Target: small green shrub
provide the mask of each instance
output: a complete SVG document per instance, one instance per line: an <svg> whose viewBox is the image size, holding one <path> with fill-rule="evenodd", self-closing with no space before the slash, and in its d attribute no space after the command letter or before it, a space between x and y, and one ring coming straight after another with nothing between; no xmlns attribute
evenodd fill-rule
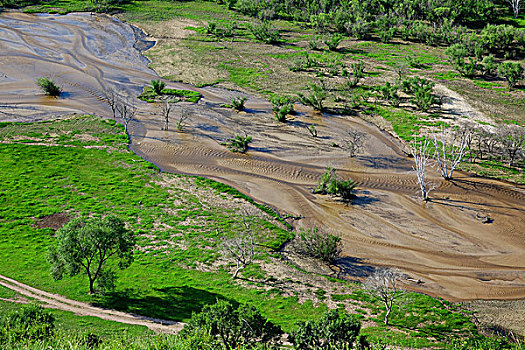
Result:
<svg viewBox="0 0 525 350"><path fill-rule="evenodd" d="M290 97L286 96L273 96L271 99L272 107L273 113L274 111L275 119L279 122L286 122L286 116L294 111L293 101Z"/></svg>
<svg viewBox="0 0 525 350"><path fill-rule="evenodd" d="M401 88L405 93L414 95L410 102L415 104L417 108L423 111L427 111L432 105L436 103L435 97L432 95L433 88L435 84L427 79L416 77L406 78L402 83Z"/></svg>
<svg viewBox="0 0 525 350"><path fill-rule="evenodd" d="M245 97L232 97L230 101L231 101L231 104L232 108L239 112L244 110L245 108L245 101L248 99Z"/></svg>
<svg viewBox="0 0 525 350"><path fill-rule="evenodd" d="M328 96L327 89L323 83L319 84L311 84L309 89L309 93L306 95L299 93L298 96L299 101L304 104L312 107L316 110L321 112L325 111L324 102Z"/></svg>
<svg viewBox="0 0 525 350"><path fill-rule="evenodd" d="M47 95L55 97L59 96L61 92L61 88L51 79L48 77L39 77L36 82L37 84L43 92Z"/></svg>
<svg viewBox="0 0 525 350"><path fill-rule="evenodd" d="M329 50L332 51L337 51L337 48L343 39L342 35L338 33L333 33L335 34L330 34L326 36L323 38L323 42L327 45Z"/></svg>
<svg viewBox="0 0 525 350"><path fill-rule="evenodd" d="M267 44L271 44L279 42L280 38L280 34L278 30L275 29L269 21L263 21L254 23L247 24L247 28L250 33L258 40L263 42Z"/></svg>
<svg viewBox="0 0 525 350"><path fill-rule="evenodd" d="M389 82L386 82L383 86L379 87L380 88L378 90L382 93L383 99L387 100L392 106L397 107L399 106L401 101L400 97L398 93L399 86L397 85L393 85Z"/></svg>
<svg viewBox="0 0 525 350"><path fill-rule="evenodd" d="M355 182L351 180L340 180L338 177L334 168L329 167L326 171L321 177L320 181L318 185L313 192L317 194L327 194L335 196L339 196L344 201L349 201L354 198L355 198L355 194L353 192L356 186Z"/></svg>
<svg viewBox="0 0 525 350"><path fill-rule="evenodd" d="M356 87L359 83L362 78L364 78L364 63L360 61L361 62L356 62L351 64L351 68L352 70L351 75L348 79L347 82L347 86L350 88Z"/></svg>
<svg viewBox="0 0 525 350"><path fill-rule="evenodd" d="M3 341L8 342L15 343L28 340L31 341L45 340L53 335L55 330L55 320L53 316L39 305L34 303L32 303L6 314L0 321L2 331L1 338L4 338Z"/></svg>
<svg viewBox="0 0 525 350"><path fill-rule="evenodd" d="M246 135L242 136L240 135L236 135L233 137L227 142L222 143L222 145L226 146L230 151L237 153L245 153L248 149L249 143L253 142L252 141L252 137Z"/></svg>
<svg viewBox="0 0 525 350"><path fill-rule="evenodd" d="M152 80L151 83L153 90L157 95L162 95L162 91L165 87L165 82L164 82L159 79L160 80Z"/></svg>

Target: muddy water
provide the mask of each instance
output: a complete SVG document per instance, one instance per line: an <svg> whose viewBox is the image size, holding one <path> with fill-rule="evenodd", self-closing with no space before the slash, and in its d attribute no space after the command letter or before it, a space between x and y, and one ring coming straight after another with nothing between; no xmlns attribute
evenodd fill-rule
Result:
<svg viewBox="0 0 525 350"><path fill-rule="evenodd" d="M169 87L199 90L205 97L197 104L179 104L172 115L171 130L162 130L163 122L158 107L137 101L138 113L130 128L133 150L168 171L206 176L225 182L284 213L303 217L293 225L307 227L315 225L342 236L344 243L343 273L349 271L359 276L368 264L376 266L397 266L423 283L408 285L413 289L455 300L482 299L525 299L525 188L459 174L454 182L445 182L431 172L431 179L436 187L431 203L423 204L417 197L417 183L401 144L375 127L357 118L317 115L304 108L286 124L277 124L270 115L271 106L263 100L248 96L246 113L235 113L219 106L238 93L215 88L196 89L184 84L168 83ZM111 112L101 96L103 88L113 88L131 96L138 94L144 84L157 77L136 48L137 32L131 27L108 17L77 14L62 16L39 16L10 13L0 15L0 120L35 120L70 112L95 113L109 118ZM326 197L312 194L311 190L327 166L336 167L342 176L354 179L359 185L358 198L350 207ZM369 135L362 153L351 160L343 147L347 129L357 129ZM58 99L43 97L34 84L35 76L49 75L64 87L65 96ZM252 147L246 155L231 153L219 144L234 134L244 132L253 137ZM176 119L183 113L190 117L182 133L174 131ZM305 128L316 125L319 137L313 138ZM486 225L477 217L489 215L494 222Z"/></svg>

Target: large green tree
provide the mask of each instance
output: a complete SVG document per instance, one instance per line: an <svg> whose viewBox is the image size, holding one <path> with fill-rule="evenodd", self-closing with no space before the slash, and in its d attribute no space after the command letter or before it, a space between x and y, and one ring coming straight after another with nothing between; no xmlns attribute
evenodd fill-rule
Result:
<svg viewBox="0 0 525 350"><path fill-rule="evenodd" d="M95 280L99 289L107 289L114 286L114 273L107 266L108 261L113 260L118 261L119 268L123 269L129 267L133 260L133 251L135 244L135 238L133 232L125 228L124 222L114 216L110 215L105 217L81 217L73 219L62 228L57 231L56 244L50 248L48 258L51 264L51 274L57 281L66 274L73 276L83 272L88 276L90 294L95 293Z"/></svg>

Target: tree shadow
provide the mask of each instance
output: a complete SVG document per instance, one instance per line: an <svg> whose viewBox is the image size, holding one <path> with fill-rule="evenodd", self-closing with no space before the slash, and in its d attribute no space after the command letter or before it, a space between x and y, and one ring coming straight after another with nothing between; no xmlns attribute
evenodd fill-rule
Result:
<svg viewBox="0 0 525 350"><path fill-rule="evenodd" d="M358 258L354 257L345 257L338 259L336 265L339 270L337 272L337 278L347 280L358 281L369 276L375 272L376 268L370 265L363 263L363 259Z"/></svg>
<svg viewBox="0 0 525 350"><path fill-rule="evenodd" d="M100 307L122 311L143 316L169 320L180 321L190 318L193 312L199 312L206 305L215 303L217 299L225 299L221 295L186 286L177 287L173 286L159 288L153 288L153 292L157 295L144 295L138 290L130 288L108 293L100 297L95 301L95 305Z"/></svg>

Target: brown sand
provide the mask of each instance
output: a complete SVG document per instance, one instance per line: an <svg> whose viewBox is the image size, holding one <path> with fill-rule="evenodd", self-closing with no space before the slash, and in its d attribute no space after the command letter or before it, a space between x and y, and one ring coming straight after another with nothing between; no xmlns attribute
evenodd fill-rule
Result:
<svg viewBox="0 0 525 350"><path fill-rule="evenodd" d="M454 300L525 298L525 187L457 173L454 181L445 182L434 173L429 174L437 189L431 193L432 201L424 205L418 198L416 178L411 169L411 160L402 152L403 146L388 135L358 118L316 115L304 108L286 124L275 123L270 113L271 106L263 100L248 96L246 113L237 113L218 106L239 93L213 88L196 89L188 85L169 83L170 87L198 90L205 96L199 104L179 104L172 117L171 128L175 131L175 121L183 108L191 117L183 132L161 130L164 122L158 112L159 107L138 102L139 112L130 126L131 149L166 171L206 176L227 183L282 212L304 217L295 225L306 227L315 225L343 236L345 261L357 258L363 263L378 266L396 266L424 283L410 286L415 290ZM131 27L104 16L91 17L85 14L36 16L16 13L0 15L0 73L0 120L35 120L66 112L96 113L109 118L109 109L100 96L104 87L117 88L130 96L139 92L144 84L157 75L149 69L133 43L136 37ZM310 192L327 166L336 167L340 176L352 178L359 183L358 198L353 204L347 205ZM360 129L369 135L363 153L351 160L344 150L331 144L343 145L346 129ZM66 95L58 99L43 97L34 84L35 76L50 75L63 85ZM234 134L244 132L252 136L254 140L247 155L233 154L219 144ZM304 127L316 124L320 137L312 138ZM478 216L489 216L494 222L485 225Z"/></svg>

